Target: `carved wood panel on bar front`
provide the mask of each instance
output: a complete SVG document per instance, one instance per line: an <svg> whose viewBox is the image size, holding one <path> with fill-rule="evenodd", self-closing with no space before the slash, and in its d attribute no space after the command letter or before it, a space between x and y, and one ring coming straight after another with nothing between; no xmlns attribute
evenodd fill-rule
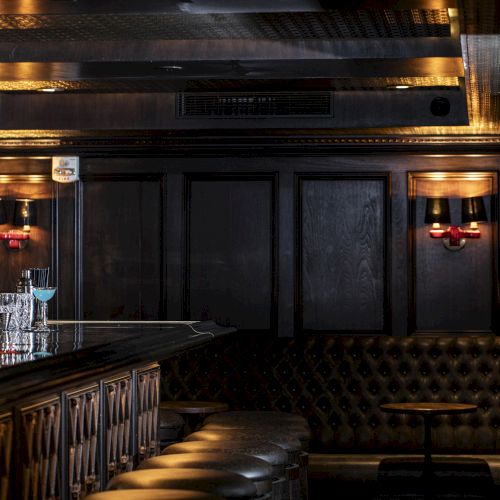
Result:
<svg viewBox="0 0 500 500"><path fill-rule="evenodd" d="M99 491L101 483L101 472L99 468L99 426L100 396L98 384L94 384L84 389L68 394L67 407L66 406L68 426L68 475L69 497L73 500L78 500L94 492Z"/></svg>
<svg viewBox="0 0 500 500"><path fill-rule="evenodd" d="M128 371L127 373L109 380L104 381L104 388L103 393L106 399L104 403L104 458L104 463L107 470L107 474L106 481L119 474L133 469L132 434L132 376Z"/></svg>
<svg viewBox="0 0 500 500"><path fill-rule="evenodd" d="M13 421L11 413L0 414L0 500L8 500L9 496L9 483L12 453L13 427Z"/></svg>
<svg viewBox="0 0 500 500"><path fill-rule="evenodd" d="M61 420L61 404L59 398L53 398L21 409L21 447L20 456L22 472L22 477L18 479L21 483L22 500L58 500L60 493L61 472L59 465L59 455Z"/></svg>
<svg viewBox="0 0 500 500"><path fill-rule="evenodd" d="M160 395L159 393L160 369L158 365L143 370L137 371L137 458L139 462L151 457L159 454L158 427Z"/></svg>

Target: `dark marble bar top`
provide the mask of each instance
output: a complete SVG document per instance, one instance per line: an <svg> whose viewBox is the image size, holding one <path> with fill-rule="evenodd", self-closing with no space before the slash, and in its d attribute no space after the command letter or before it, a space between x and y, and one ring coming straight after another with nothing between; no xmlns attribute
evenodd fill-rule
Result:
<svg viewBox="0 0 500 500"><path fill-rule="evenodd" d="M77 384L115 374L121 371L132 369L165 359L173 355L204 344L224 335L234 332L234 328L220 326L211 321L197 322L82 322L62 321L50 323L50 332L34 332L1 334L0 349L0 409L22 399L30 398L35 394L49 393L73 387Z"/></svg>

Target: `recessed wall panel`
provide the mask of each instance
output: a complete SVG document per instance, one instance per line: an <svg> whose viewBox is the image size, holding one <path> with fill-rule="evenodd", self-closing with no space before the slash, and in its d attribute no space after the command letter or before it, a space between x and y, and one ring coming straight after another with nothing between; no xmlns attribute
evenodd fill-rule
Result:
<svg viewBox="0 0 500 500"><path fill-rule="evenodd" d="M298 318L303 330L322 331L382 331L384 327L385 305L385 232L386 180L384 176L371 178L329 177L304 177L300 179L300 203L299 216L300 234L298 243L300 292Z"/></svg>
<svg viewBox="0 0 500 500"><path fill-rule="evenodd" d="M0 231L5 232L12 230L22 230L22 227L14 226L14 207L16 198L27 198L35 200L37 215L37 224L31 227L27 246L21 251L8 249L4 241L0 241L0 291L14 291L23 268L50 267L50 279L52 284L56 284L57 276L54 262L52 258L53 246L53 207L54 185L48 176L42 175L0 175L0 197L3 201L6 219L5 224L0 225ZM55 318L54 314L57 310L56 301L61 300L56 297L48 306L50 316Z"/></svg>
<svg viewBox="0 0 500 500"><path fill-rule="evenodd" d="M83 319L122 320L158 320L161 313L161 278L162 274L161 219L162 194L160 180L143 178L139 176L130 178L90 176L84 179L82 190L82 228L81 239L83 295Z"/></svg>
<svg viewBox="0 0 500 500"><path fill-rule="evenodd" d="M496 221L492 219L493 192L496 181L494 173L459 173L449 172L441 175L434 173L415 174L410 177L412 190L413 256L413 295L411 316L412 322L410 329L417 332L436 331L492 331L492 322L494 263L494 251L495 245L493 236ZM431 225L425 223L426 201L428 197L443 197L448 199L451 223L442 225L442 229L447 229L449 225L467 228L468 224L462 223L461 216L462 198L479 196L483 198L489 222L479 224L481 236L477 239L465 239L465 246L459 250L449 251L443 244L443 240L430 238L429 232Z"/></svg>
<svg viewBox="0 0 500 500"><path fill-rule="evenodd" d="M222 324L229 324L241 329L270 329L273 321L273 258L274 176L231 176L227 177L214 175L209 178L192 176L188 180L188 230L187 239L188 247L186 313L190 320L212 319Z"/></svg>

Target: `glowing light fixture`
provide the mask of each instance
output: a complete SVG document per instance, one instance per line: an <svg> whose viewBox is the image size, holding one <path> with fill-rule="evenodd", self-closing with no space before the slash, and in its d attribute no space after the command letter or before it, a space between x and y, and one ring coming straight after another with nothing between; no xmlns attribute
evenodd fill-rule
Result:
<svg viewBox="0 0 500 500"><path fill-rule="evenodd" d="M479 196L475 197L466 198L462 199L462 224L470 223L470 230L478 230L478 222L487 222L487 216L485 207L483 197Z"/></svg>
<svg viewBox="0 0 500 500"><path fill-rule="evenodd" d="M426 209L424 222L427 224L432 224L432 228L429 232L431 238L438 238L442 239L443 244L448 250L453 251L462 249L465 245L467 239L475 239L480 238L480 231L478 228L478 222L487 222L487 217L483 197L462 198L462 216L461 220L462 224L470 224L469 228L465 229L461 227L451 225L444 229L441 228L441 224L450 224L451 221L450 217L449 202L447 198L427 198L426 203Z"/></svg>
<svg viewBox="0 0 500 500"><path fill-rule="evenodd" d="M17 250L24 249L27 245L29 238L31 227L37 224L37 213L35 200L31 199L16 199L14 209L14 226L22 226L23 230L13 229L9 231L0 233L0 237L9 249Z"/></svg>
<svg viewBox="0 0 500 500"><path fill-rule="evenodd" d="M53 93L60 92L64 91L64 89L55 87L43 87L45 88L41 88L37 89L38 92L49 93Z"/></svg>
<svg viewBox="0 0 500 500"><path fill-rule="evenodd" d="M36 207L35 200L31 199L15 199L14 216L14 225L19 226L23 226L23 231L29 233L32 225L37 225L37 212Z"/></svg>

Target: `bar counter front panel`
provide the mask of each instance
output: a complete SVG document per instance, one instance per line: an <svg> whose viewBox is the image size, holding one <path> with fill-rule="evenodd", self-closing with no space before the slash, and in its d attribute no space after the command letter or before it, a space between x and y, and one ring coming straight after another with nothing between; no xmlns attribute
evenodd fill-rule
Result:
<svg viewBox="0 0 500 500"><path fill-rule="evenodd" d="M135 468L141 461L159 453L158 429L160 392L160 370L158 362L178 353L200 346L235 330L206 321L202 322L52 322L50 333L30 332L3 337L0 353L0 499L46 499L55 500L80 499L93 492L102 490L113 476Z"/></svg>

